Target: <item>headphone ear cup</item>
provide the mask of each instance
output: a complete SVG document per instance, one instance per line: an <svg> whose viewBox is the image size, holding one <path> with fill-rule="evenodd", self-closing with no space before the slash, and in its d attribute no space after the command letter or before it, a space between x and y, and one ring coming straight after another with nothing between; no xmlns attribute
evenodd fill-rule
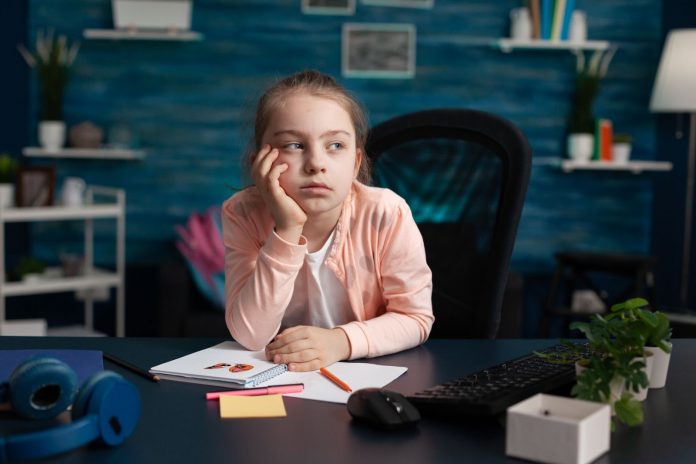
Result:
<svg viewBox="0 0 696 464"><path fill-rule="evenodd" d="M140 414L140 395L135 386L116 373L108 371L103 371L92 375L81 389L73 406L73 421L92 415L96 417L101 440L105 443L112 446L121 444L133 431L138 421Z"/></svg>
<svg viewBox="0 0 696 464"><path fill-rule="evenodd" d="M73 402L77 389L77 375L68 365L58 359L45 357L38 357L26 360L14 369L8 382L9 386L9 400L14 410L23 417L35 419L44 419L53 418L65 410Z"/></svg>

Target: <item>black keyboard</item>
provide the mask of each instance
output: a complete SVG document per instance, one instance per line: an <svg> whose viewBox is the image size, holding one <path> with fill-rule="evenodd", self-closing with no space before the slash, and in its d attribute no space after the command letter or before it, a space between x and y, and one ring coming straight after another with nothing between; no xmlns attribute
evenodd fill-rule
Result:
<svg viewBox="0 0 696 464"><path fill-rule="evenodd" d="M561 363L550 361L543 357L533 353L484 369L461 378L438 385L416 393L408 398L423 415L451 416L455 417L464 415L481 416L491 416L504 412L510 406L537 393L547 393L570 385L575 382L575 372L574 361L587 353L587 344L575 345L579 350L575 350L565 345L559 344L536 352L551 355L552 360L563 359L570 362Z"/></svg>

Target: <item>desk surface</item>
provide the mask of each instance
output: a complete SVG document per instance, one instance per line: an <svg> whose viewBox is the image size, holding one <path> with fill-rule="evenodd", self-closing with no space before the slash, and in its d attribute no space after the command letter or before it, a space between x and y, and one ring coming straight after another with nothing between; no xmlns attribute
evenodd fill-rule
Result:
<svg viewBox="0 0 696 464"><path fill-rule="evenodd" d="M216 389L208 386L165 381L154 383L106 362L104 367L120 372L139 388L143 402L141 419L133 435L120 447L111 449L98 447L81 448L51 461L64 463L87 462L111 463L192 462L246 462L287 463L344 462L357 463L381 462L406 463L473 462L477 463L522 462L504 457L505 429L498 423L482 423L469 419L445 421L425 418L413 431L380 432L353 422L343 405L290 398L284 398L288 417L267 419L220 420L217 402L205 402L204 392ZM619 427L612 435L611 452L596 462L601 463L677 463L696 462L696 449L692 442L696 432L696 415L693 404L693 393L696 389L696 339L675 339L667 388L651 391L645 404L646 420L642 427L630 428ZM408 394L551 344L552 340L431 340L423 346L397 354L369 360L374 363L408 366L408 372L387 387ZM218 343L217 339L117 338L50 338L0 337L0 349L33 348L64 348L104 350L145 368ZM37 422L20 420L5 412L0 423L0 434L4 435L37 429Z"/></svg>

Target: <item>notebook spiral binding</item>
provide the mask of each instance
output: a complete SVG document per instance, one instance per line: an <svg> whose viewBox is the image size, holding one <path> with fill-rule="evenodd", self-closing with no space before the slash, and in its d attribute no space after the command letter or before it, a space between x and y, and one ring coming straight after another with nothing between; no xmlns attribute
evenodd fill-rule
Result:
<svg viewBox="0 0 696 464"><path fill-rule="evenodd" d="M244 386L252 387L271 379L289 370L287 364L279 364L255 375L249 378Z"/></svg>

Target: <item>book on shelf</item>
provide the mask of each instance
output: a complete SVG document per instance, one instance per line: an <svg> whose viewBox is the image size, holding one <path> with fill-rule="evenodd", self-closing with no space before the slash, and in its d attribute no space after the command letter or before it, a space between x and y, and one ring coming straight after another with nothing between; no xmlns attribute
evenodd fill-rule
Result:
<svg viewBox="0 0 696 464"><path fill-rule="evenodd" d="M565 0L565 8L563 14L563 18L561 32L561 40L568 40L572 15L575 8L575 0Z"/></svg>
<svg viewBox="0 0 696 464"><path fill-rule="evenodd" d="M541 40L551 40L551 25L554 1L552 0L540 0L540 13L541 35Z"/></svg>
<svg viewBox="0 0 696 464"><path fill-rule="evenodd" d="M563 19L565 10L566 0L555 0L554 4L554 8L552 17L552 21L551 40L556 41L560 41L562 33Z"/></svg>
<svg viewBox="0 0 696 464"><path fill-rule="evenodd" d="M611 120L602 118L595 119L595 134L594 147L592 159L594 161L612 161L612 149L613 125Z"/></svg>
<svg viewBox="0 0 696 464"><path fill-rule="evenodd" d="M530 15L532 24L532 39L537 40L541 38L540 13L540 0L527 0L528 7L530 11Z"/></svg>
<svg viewBox="0 0 696 464"><path fill-rule="evenodd" d="M575 0L536 0L527 0L534 31L535 17L535 7L537 10L536 15L539 25L539 35L532 37L547 40L557 41L568 40L572 15L575 8Z"/></svg>

